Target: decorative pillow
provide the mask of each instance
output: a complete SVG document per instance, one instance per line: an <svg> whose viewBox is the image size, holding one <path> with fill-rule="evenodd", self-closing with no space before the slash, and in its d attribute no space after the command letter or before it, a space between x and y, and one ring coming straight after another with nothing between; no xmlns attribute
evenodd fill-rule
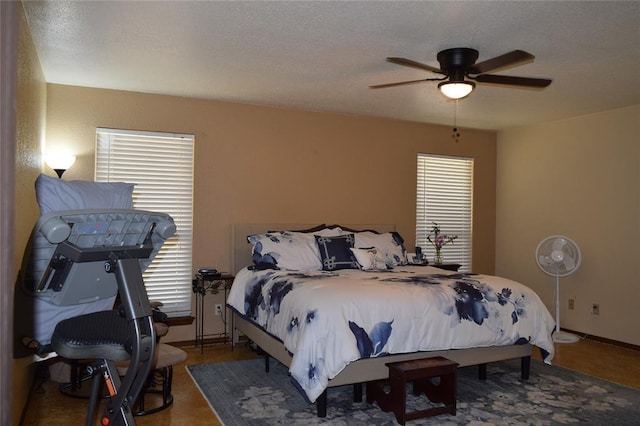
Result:
<svg viewBox="0 0 640 426"><path fill-rule="evenodd" d="M406 250L403 246L404 239L396 232L390 232L379 234L369 231L355 233L355 248L364 248L373 247L377 249L380 256L384 258L388 267L393 267L407 264Z"/></svg>
<svg viewBox="0 0 640 426"><path fill-rule="evenodd" d="M314 270L319 270L322 268L319 251L313 234L297 232L282 231L263 234L258 234L247 236L248 242L252 245L253 255L253 261L258 269L268 269L301 270L305 271Z"/></svg>
<svg viewBox="0 0 640 426"><path fill-rule="evenodd" d="M360 266L361 270L387 270L387 265L384 257L378 254L378 249L374 248L350 248Z"/></svg>
<svg viewBox="0 0 640 426"><path fill-rule="evenodd" d="M53 211L100 208L127 209L133 209L132 193L134 188L134 184L124 183L110 183L87 181L67 181L40 174L35 183L36 195L41 215Z"/></svg>
<svg viewBox="0 0 640 426"><path fill-rule="evenodd" d="M320 252L320 256L323 270L354 269L359 269L359 265L350 249L354 247L354 234L337 236L315 236L316 241Z"/></svg>

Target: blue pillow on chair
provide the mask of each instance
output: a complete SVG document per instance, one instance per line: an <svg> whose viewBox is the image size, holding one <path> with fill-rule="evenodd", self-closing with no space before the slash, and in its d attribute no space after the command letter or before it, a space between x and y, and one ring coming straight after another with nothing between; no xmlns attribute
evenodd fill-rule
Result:
<svg viewBox="0 0 640 426"><path fill-rule="evenodd" d="M112 209L134 209L132 198L134 184L119 182L110 183L87 181L67 181L40 174L35 183L36 195L41 215L53 211L58 211L99 208Z"/></svg>

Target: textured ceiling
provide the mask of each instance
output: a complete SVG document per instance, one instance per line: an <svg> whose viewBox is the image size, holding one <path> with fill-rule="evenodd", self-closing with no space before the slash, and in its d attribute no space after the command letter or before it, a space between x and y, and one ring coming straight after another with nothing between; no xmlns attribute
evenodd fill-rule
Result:
<svg viewBox="0 0 640 426"><path fill-rule="evenodd" d="M495 130L575 116L640 103L640 2L447 1L435 2L302 1L298 2L128 1L24 1L23 6L47 82L123 90L383 117L450 125L453 121L455 103L442 97L435 82L372 90L369 85L431 77L435 74L384 62L387 56L405 57L437 67L436 52L450 47L471 47L480 51L479 62L519 48L536 55L535 62L495 73L500 74L554 79L550 87L538 91L479 85L469 97L458 102L458 126Z"/></svg>

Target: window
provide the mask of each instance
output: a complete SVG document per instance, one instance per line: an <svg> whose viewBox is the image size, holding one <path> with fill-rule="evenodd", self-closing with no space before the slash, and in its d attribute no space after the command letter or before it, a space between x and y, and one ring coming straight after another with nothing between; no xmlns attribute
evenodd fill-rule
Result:
<svg viewBox="0 0 640 426"><path fill-rule="evenodd" d="M95 180L105 182L121 181L135 183L133 201L136 209L166 213L173 217L177 230L176 235L167 240L149 268L142 274L150 299L161 301L164 305L162 310L170 316L186 316L191 314L192 247L193 189L193 159L194 135L131 131L98 128L97 131Z"/></svg>
<svg viewBox="0 0 640 426"><path fill-rule="evenodd" d="M417 199L416 222L416 245L422 247L424 252L428 259L432 259L435 253L435 249L427 240L434 222L438 224L443 234L459 236L454 242L446 245L442 251L445 263L458 263L462 264L460 271L468 272L472 270L472 205L473 183L473 159L454 157L448 157L424 154L418 154L417 163Z"/></svg>

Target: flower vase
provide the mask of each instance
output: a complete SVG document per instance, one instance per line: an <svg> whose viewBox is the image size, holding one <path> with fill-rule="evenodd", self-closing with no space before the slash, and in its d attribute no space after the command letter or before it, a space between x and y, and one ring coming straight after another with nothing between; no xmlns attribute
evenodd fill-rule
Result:
<svg viewBox="0 0 640 426"><path fill-rule="evenodd" d="M443 257L441 251L441 250L436 248L435 254L433 260L434 265L442 265L443 263Z"/></svg>

